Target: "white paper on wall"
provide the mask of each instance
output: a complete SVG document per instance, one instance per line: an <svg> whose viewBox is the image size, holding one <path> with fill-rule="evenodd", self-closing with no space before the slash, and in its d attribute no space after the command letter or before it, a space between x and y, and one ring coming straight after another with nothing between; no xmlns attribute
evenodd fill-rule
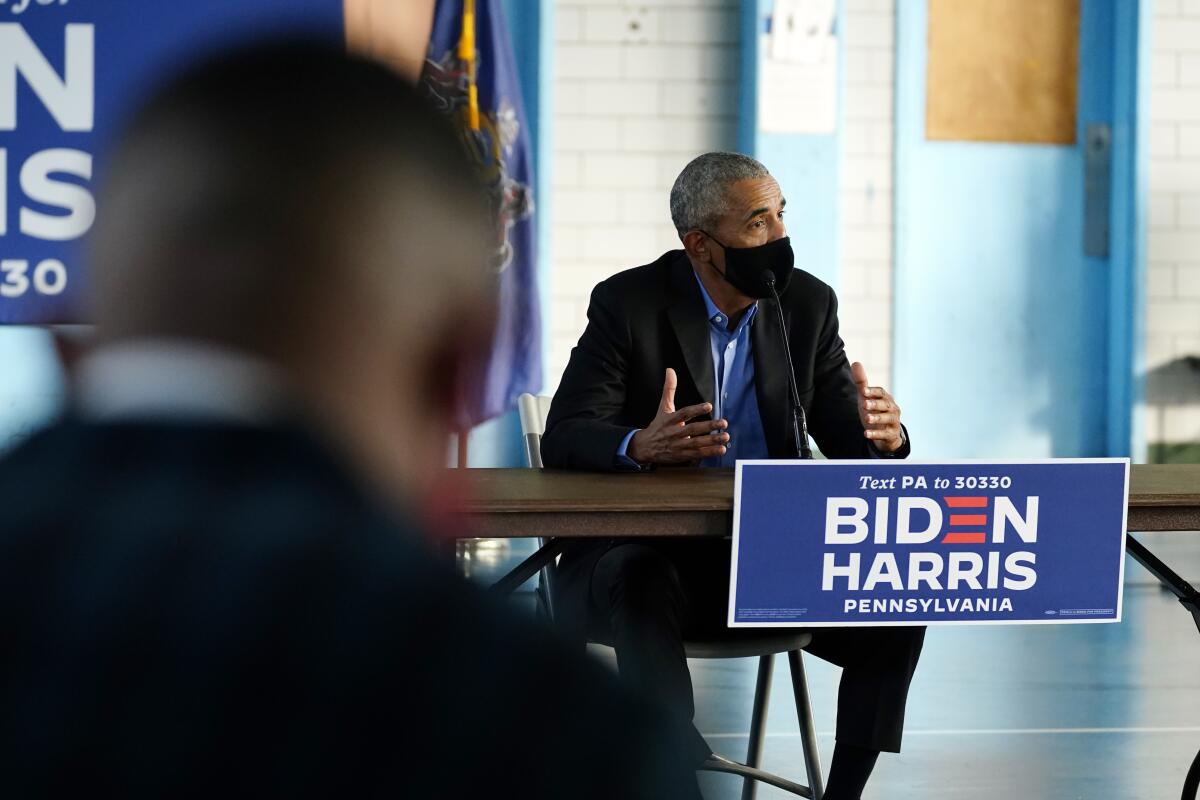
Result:
<svg viewBox="0 0 1200 800"><path fill-rule="evenodd" d="M762 132L828 134L836 130L839 43L835 32L836 0L776 0L769 31L763 36L759 73L758 108L758 128Z"/></svg>

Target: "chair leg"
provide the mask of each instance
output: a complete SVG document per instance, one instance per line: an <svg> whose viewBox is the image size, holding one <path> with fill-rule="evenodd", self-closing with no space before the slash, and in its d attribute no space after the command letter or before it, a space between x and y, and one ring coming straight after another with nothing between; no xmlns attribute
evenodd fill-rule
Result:
<svg viewBox="0 0 1200 800"><path fill-rule="evenodd" d="M769 702L774 661L774 654L760 656L751 721L749 742L746 765L757 768L761 765L762 752L765 738L766 720ZM754 800L756 795L757 781L746 777L743 785L742 800Z"/></svg>
<svg viewBox="0 0 1200 800"><path fill-rule="evenodd" d="M822 800L824 795L819 755L805 671L800 650L793 650L788 653L789 663L807 774L813 800Z"/></svg>

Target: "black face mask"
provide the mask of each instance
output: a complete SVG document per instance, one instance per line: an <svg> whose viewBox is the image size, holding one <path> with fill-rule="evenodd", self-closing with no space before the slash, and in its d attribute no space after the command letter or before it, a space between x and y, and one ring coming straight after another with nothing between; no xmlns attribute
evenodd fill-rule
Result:
<svg viewBox="0 0 1200 800"><path fill-rule="evenodd" d="M790 237L784 237L755 247L741 248L728 247L705 232L700 231L723 248L725 256L725 268L723 277L736 288L748 297L759 299L771 297L771 290L766 278L767 273L774 276L776 291L782 295L792 274L794 263L794 254L790 244Z"/></svg>

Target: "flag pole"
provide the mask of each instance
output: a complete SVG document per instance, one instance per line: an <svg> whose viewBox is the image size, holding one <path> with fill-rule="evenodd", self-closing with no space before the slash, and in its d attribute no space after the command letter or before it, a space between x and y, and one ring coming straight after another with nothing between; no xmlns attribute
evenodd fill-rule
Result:
<svg viewBox="0 0 1200 800"><path fill-rule="evenodd" d="M469 459L469 430L459 430L457 433L457 468L462 469L467 468Z"/></svg>
<svg viewBox="0 0 1200 800"><path fill-rule="evenodd" d="M461 33L457 48L458 58L466 64L468 84L467 126L471 131L480 131L480 119L477 82L476 19L476 0L463 0L463 9ZM459 469L467 468L469 460L469 430L463 429L458 431L457 442L457 465Z"/></svg>
<svg viewBox="0 0 1200 800"><path fill-rule="evenodd" d="M476 39L476 0L464 0L461 34L458 46L458 56L467 67L468 88L467 122L469 129L476 132L480 130L480 121L477 82Z"/></svg>

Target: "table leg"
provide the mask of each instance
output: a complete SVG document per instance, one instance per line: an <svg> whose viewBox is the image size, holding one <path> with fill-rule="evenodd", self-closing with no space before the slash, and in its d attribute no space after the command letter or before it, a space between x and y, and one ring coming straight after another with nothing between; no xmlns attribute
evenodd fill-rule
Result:
<svg viewBox="0 0 1200 800"><path fill-rule="evenodd" d="M519 564L488 589L490 593L501 596L510 594L545 567L553 563L556 558L560 555L565 547L566 541L562 538L554 538L548 540L545 544Z"/></svg>
<svg viewBox="0 0 1200 800"><path fill-rule="evenodd" d="M1200 632L1200 593L1167 565L1159 559L1139 541L1132 536L1127 536L1126 551L1174 594L1193 617Z"/></svg>
<svg viewBox="0 0 1200 800"><path fill-rule="evenodd" d="M1185 783L1181 800L1196 800L1200 793L1200 752L1198 752L1185 779Z"/></svg>
<svg viewBox="0 0 1200 800"><path fill-rule="evenodd" d="M1200 629L1200 593L1134 537L1127 535L1126 542L1126 551L1174 594L1193 617L1199 631ZM1196 800L1200 791L1200 753L1197 754L1186 777L1181 800Z"/></svg>

